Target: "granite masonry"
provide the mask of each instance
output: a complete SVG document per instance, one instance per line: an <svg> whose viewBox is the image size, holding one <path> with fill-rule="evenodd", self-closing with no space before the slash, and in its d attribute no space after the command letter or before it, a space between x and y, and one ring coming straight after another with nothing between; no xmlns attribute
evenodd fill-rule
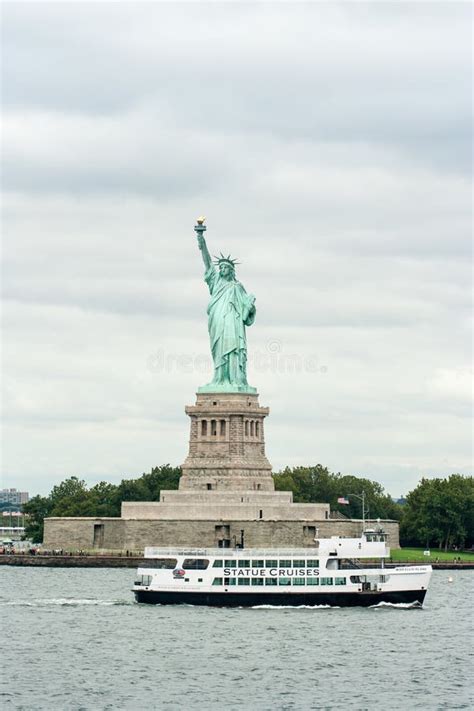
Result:
<svg viewBox="0 0 474 711"><path fill-rule="evenodd" d="M243 544L247 547L269 547L314 546L314 537L357 536L362 532L362 521L349 519L331 511L328 503L297 504L293 502L292 492L275 492L271 466L265 454L264 421L270 410L259 405L257 393L204 393L198 392L195 405L185 408L190 420L189 453L182 467L182 474L178 490L161 490L160 502L122 502L121 518L46 518L44 543L46 547L68 549L141 550L146 546L171 546L175 545L232 547ZM398 523L394 521L380 521L388 534L390 547L399 547Z"/></svg>

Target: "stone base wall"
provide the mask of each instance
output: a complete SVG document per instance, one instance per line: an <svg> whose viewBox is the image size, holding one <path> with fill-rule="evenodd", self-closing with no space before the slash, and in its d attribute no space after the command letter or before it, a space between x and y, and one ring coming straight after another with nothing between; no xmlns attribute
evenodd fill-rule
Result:
<svg viewBox="0 0 474 711"><path fill-rule="evenodd" d="M362 521L349 519L339 520L287 521L232 521L202 520L198 521L184 520L131 520L116 518L47 518L45 522L44 547L49 548L59 548L70 550L142 550L147 546L188 546L215 547L221 539L231 540L231 546L240 542L243 530L245 547L313 547L315 535L323 538L338 536L353 537L362 534ZM380 521L381 526L388 534L388 546L399 549L399 526L397 521ZM376 525L376 521L367 521L368 527Z"/></svg>
<svg viewBox="0 0 474 711"><path fill-rule="evenodd" d="M163 502L122 502L122 518L129 519L188 520L243 520L247 521L258 520L282 521L289 520L311 521L329 518L329 504L291 504L274 502L271 500L265 503L252 501L246 502L234 503L216 500L204 502L169 503Z"/></svg>
<svg viewBox="0 0 474 711"><path fill-rule="evenodd" d="M293 504L293 493L289 491L224 491L194 490L190 491L178 490L166 490L162 489L160 495L160 503L175 504L181 504L185 503L194 504L208 504L217 501L228 504L238 504L245 503L278 505ZM131 503L141 503L139 502L122 502L122 512L125 505Z"/></svg>

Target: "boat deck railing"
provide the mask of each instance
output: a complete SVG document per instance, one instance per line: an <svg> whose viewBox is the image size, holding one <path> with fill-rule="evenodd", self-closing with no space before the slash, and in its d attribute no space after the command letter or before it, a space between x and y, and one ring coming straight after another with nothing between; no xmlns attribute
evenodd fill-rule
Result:
<svg viewBox="0 0 474 711"><path fill-rule="evenodd" d="M294 558L317 557L319 554L319 548L284 548L260 549L254 548L250 549L210 548L178 547L145 547L145 557L174 556L180 555L193 556L207 556L227 558L241 558L245 559L252 558L277 558L281 557Z"/></svg>
<svg viewBox="0 0 474 711"><path fill-rule="evenodd" d="M225 558L229 559L233 558L250 559L282 558L295 559L300 558L329 557L327 552L321 553L318 547L310 548L265 548L259 549L255 548L249 549L177 547L145 547L145 558L152 557L156 557L197 556ZM358 551L358 558L373 557L368 551L365 557L362 551ZM343 550L339 554L341 558L345 555Z"/></svg>

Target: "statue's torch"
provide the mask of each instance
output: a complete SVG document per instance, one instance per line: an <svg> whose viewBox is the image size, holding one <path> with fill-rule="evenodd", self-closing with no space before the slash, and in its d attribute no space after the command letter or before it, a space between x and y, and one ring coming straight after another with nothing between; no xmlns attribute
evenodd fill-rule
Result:
<svg viewBox="0 0 474 711"><path fill-rule="evenodd" d="M199 241L199 237L203 237L203 233L205 232L207 228L204 224L205 218L206 217L202 216L198 218L197 219L197 223L194 228L195 231Z"/></svg>

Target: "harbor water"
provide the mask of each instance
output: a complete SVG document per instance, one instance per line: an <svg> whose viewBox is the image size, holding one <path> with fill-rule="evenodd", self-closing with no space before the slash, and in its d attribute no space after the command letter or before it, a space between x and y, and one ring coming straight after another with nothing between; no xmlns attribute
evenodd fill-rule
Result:
<svg viewBox="0 0 474 711"><path fill-rule="evenodd" d="M216 609L187 606L162 607L136 604L130 591L135 576L132 569L50 569L0 566L0 598L3 644L0 706L6 710L40 710L81 711L165 709L207 710L238 709L266 710L345 709L464 709L473 708L473 631L472 598L474 576L472 571L435 571L423 610L386 606L374 608L295 608Z"/></svg>

